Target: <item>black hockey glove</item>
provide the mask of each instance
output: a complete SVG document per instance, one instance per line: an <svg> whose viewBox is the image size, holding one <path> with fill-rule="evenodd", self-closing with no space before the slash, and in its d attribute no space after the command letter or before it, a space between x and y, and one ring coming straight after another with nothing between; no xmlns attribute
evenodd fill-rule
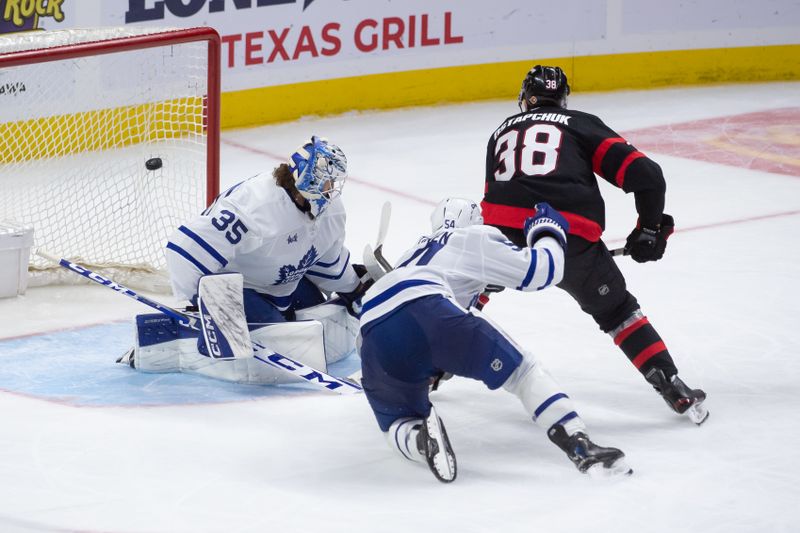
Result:
<svg viewBox="0 0 800 533"><path fill-rule="evenodd" d="M526 219L524 223L524 232L527 244L532 247L537 240L544 236L554 237L561 245L564 250L566 250L566 235L569 230L569 223L558 211L551 207L548 203L543 202L535 205L536 213L535 215Z"/></svg>
<svg viewBox="0 0 800 533"><path fill-rule="evenodd" d="M353 291L346 293L338 293L338 295L345 304L350 314L356 318L360 318L361 310L361 299L368 289L374 284L375 280L367 276L368 272L365 266L360 264L351 264L354 270L361 281L357 287Z"/></svg>
<svg viewBox="0 0 800 533"><path fill-rule="evenodd" d="M630 256L637 262L641 263L660 260L662 258L666 248L667 240L674 230L674 222L673 217L664 213L660 224L654 228L644 227L637 222L637 226L628 237L625 246L625 254Z"/></svg>
<svg viewBox="0 0 800 533"><path fill-rule="evenodd" d="M504 291L506 287L499 285L490 284L485 287L483 292L486 293L498 293Z"/></svg>
<svg viewBox="0 0 800 533"><path fill-rule="evenodd" d="M356 318L360 318L362 310L361 302L361 298L367 289L363 289L364 283L360 283L358 287L354 291L347 293L337 293L338 296L344 303L349 313Z"/></svg>
<svg viewBox="0 0 800 533"><path fill-rule="evenodd" d="M502 292L506 288L503 286L490 284L485 287L483 292L479 295L475 306L478 310L482 310L489 301L491 294L496 293Z"/></svg>
<svg viewBox="0 0 800 533"><path fill-rule="evenodd" d="M367 268L362 264L352 263L351 265L356 274L359 279L363 280L365 275L368 273Z"/></svg>

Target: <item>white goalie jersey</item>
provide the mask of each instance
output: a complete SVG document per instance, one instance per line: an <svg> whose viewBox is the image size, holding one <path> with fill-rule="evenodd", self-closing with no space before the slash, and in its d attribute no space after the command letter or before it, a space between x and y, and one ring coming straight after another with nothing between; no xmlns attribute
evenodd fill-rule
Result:
<svg viewBox="0 0 800 533"><path fill-rule="evenodd" d="M563 278L564 251L556 239L546 236L539 239L532 248L520 248L515 246L496 228L480 224L451 230L440 230L429 237L422 237L416 246L405 253L394 270L386 274L369 289L363 299L362 326L387 314L404 303L427 295L440 294L467 308L474 304L487 285L498 285L524 291L537 291L556 284Z"/></svg>
<svg viewBox="0 0 800 533"><path fill-rule="evenodd" d="M166 247L166 254L173 290L176 296L188 300L196 295L198 281L201 276L221 272L240 272L244 278L244 286L266 295L282 311L291 304L291 295L304 275L321 289L330 292L350 292L357 287L359 280L350 265L350 253L344 245L345 229L345 210L340 198L334 199L324 213L314 220L298 209L285 190L277 185L271 175L258 175L242 182L222 193L205 212L180 227L172 234Z"/></svg>

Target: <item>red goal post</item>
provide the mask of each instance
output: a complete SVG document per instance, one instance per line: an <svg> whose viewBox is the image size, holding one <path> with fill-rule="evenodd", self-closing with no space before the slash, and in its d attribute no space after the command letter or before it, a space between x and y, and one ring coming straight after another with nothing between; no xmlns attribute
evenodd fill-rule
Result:
<svg viewBox="0 0 800 533"><path fill-rule="evenodd" d="M220 37L213 28L166 29L125 27L22 33L0 39L0 221L34 228L34 246L111 274L132 273L124 281L145 288L166 289L163 247L169 234L182 222L201 211L219 192ZM31 285L67 281L42 259L31 256Z"/></svg>

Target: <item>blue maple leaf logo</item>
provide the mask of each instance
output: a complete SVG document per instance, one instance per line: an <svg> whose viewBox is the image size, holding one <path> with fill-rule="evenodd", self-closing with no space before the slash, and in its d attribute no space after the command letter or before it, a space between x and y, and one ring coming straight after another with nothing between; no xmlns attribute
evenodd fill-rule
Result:
<svg viewBox="0 0 800 533"><path fill-rule="evenodd" d="M279 269L278 278L272 285L277 285L295 282L300 280L304 276L306 271L315 263L318 258L318 253L313 245L309 250L301 259L297 266L291 265L284 265Z"/></svg>

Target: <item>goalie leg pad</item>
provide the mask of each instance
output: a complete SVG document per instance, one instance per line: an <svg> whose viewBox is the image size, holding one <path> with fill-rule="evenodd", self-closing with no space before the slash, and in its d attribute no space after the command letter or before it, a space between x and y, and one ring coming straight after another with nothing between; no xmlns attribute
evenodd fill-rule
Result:
<svg viewBox="0 0 800 533"><path fill-rule="evenodd" d="M133 367L144 372L158 373L181 372L181 359L180 354L186 352L195 352L198 356L202 357L197 351L197 340L200 333L180 325L172 318L160 313L137 315L134 320L134 336Z"/></svg>
<svg viewBox="0 0 800 533"><path fill-rule="evenodd" d="M197 348L197 332L178 325L172 319L161 314L137 315L134 363L137 370L153 373L180 372L201 375L230 382L252 384L276 384L301 381L283 371L252 358L228 360L216 360L201 354ZM256 342L313 368L326 371L325 355L323 343L322 324L316 321L265 324L252 331L251 338Z"/></svg>
<svg viewBox="0 0 800 533"><path fill-rule="evenodd" d="M298 321L315 320L322 324L324 332L325 355L328 364L334 363L352 354L356 349L356 338L359 332L359 321L348 312L346 306L338 304L336 299L329 302L296 311L296 317Z"/></svg>

